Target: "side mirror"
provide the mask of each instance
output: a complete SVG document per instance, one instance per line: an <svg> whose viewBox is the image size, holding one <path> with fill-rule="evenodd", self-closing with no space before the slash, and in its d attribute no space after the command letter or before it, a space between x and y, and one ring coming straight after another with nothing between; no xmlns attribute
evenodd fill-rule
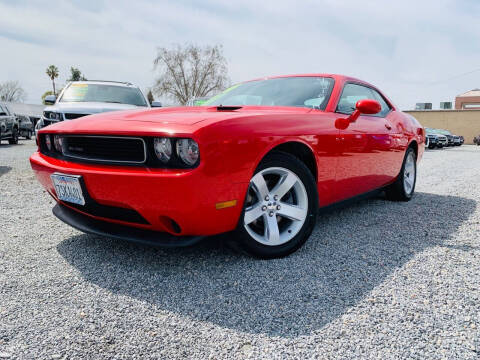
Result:
<svg viewBox="0 0 480 360"><path fill-rule="evenodd" d="M366 99L360 100L356 103L356 109L349 117L345 118L340 118L336 120L335 125L339 129L343 130L347 128L349 124L355 122L361 114L371 115L379 113L381 110L381 106L379 102L375 100L371 99Z"/></svg>
<svg viewBox="0 0 480 360"><path fill-rule="evenodd" d="M356 109L362 114L376 114L380 112L381 110L381 106L379 102L375 100L371 99L367 99L363 100L359 100L356 104Z"/></svg>
<svg viewBox="0 0 480 360"><path fill-rule="evenodd" d="M151 106L152 107L162 107L162 103L158 101L152 101Z"/></svg>
<svg viewBox="0 0 480 360"><path fill-rule="evenodd" d="M365 99L363 100L359 100L356 104L356 110L348 117L349 123L355 122L361 114L371 115L379 113L381 110L381 106L379 102L375 100L371 99Z"/></svg>
<svg viewBox="0 0 480 360"><path fill-rule="evenodd" d="M44 103L47 105L51 105L55 104L56 98L56 96L54 95L47 95L44 100Z"/></svg>

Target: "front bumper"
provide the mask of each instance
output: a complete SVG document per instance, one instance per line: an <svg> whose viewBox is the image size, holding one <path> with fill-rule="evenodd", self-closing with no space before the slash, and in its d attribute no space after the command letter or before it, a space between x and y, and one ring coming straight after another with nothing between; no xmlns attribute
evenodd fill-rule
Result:
<svg viewBox="0 0 480 360"><path fill-rule="evenodd" d="M176 236L206 236L231 231L236 227L241 211L248 183L234 183L229 174L208 174L201 165L194 169L185 170L157 169L152 168L73 163L49 157L36 152L29 159L38 180L56 201L72 211L105 223L121 225L157 232L165 232ZM58 200L50 175L56 172L73 175L81 175L88 198L92 200L93 207L84 207L63 202ZM217 209L216 203L237 200L236 205L228 208Z"/></svg>
<svg viewBox="0 0 480 360"><path fill-rule="evenodd" d="M88 216L84 215L61 204L56 204L52 211L55 216L69 225L83 232L98 235L136 242L142 244L166 247L179 247L190 246L202 240L204 236L175 236L170 234L141 229L137 228L100 221Z"/></svg>

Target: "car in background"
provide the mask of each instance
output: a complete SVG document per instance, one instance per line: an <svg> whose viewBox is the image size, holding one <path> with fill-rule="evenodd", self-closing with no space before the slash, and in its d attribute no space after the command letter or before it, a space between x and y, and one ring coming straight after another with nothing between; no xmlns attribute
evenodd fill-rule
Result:
<svg viewBox="0 0 480 360"><path fill-rule="evenodd" d="M437 129L427 128L425 128L426 136L429 140L429 144L428 149L441 148L447 146L448 142L448 140L446 136L438 132Z"/></svg>
<svg viewBox="0 0 480 360"><path fill-rule="evenodd" d="M18 120L19 128L19 136L25 137L27 140L31 139L32 135L34 132L34 126L29 116L23 115L19 115L17 114L16 116Z"/></svg>
<svg viewBox="0 0 480 360"><path fill-rule="evenodd" d="M76 119L88 115L106 112L141 108L160 107L161 103L153 101L151 105L146 97L138 87L127 82L105 81L89 80L91 81L77 81L68 83L57 98L55 95L46 96L44 102L51 105L45 108L42 117L37 123L35 129L38 130L48 125L62 121Z"/></svg>
<svg viewBox="0 0 480 360"><path fill-rule="evenodd" d="M454 135L454 145L457 146L461 146L461 141L460 136L456 135Z"/></svg>
<svg viewBox="0 0 480 360"><path fill-rule="evenodd" d="M477 136L473 138L473 143L477 145L478 147L480 144L480 135Z"/></svg>
<svg viewBox="0 0 480 360"><path fill-rule="evenodd" d="M446 146L454 146L455 144L454 136L450 131L442 129L436 129L437 134L438 133L446 136L448 141Z"/></svg>
<svg viewBox="0 0 480 360"><path fill-rule="evenodd" d="M98 114L80 120L59 122L39 131L37 151L31 156L30 161L37 178L57 203L52 211L59 219L84 232L166 246L187 246L199 241L202 237L232 231L232 237L252 255L262 258L276 258L288 255L301 247L310 236L315 226L319 208L377 190L384 190L388 199L396 201L409 201L414 195L418 163L424 153L425 131L420 123L400 110L378 89L369 83L347 76L328 74L307 74L265 78L245 82L228 89L200 106Z"/></svg>
<svg viewBox="0 0 480 360"><path fill-rule="evenodd" d="M460 145L463 145L464 143L464 137L463 136L459 136L460 138Z"/></svg>
<svg viewBox="0 0 480 360"><path fill-rule="evenodd" d="M13 112L9 109L8 105L4 103L0 103L0 140L8 140L10 144L17 144L18 142L19 130L19 126L18 121L16 117Z"/></svg>

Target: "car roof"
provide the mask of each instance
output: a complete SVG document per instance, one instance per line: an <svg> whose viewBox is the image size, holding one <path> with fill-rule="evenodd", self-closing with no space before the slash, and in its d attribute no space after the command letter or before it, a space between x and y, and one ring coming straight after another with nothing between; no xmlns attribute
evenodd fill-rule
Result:
<svg viewBox="0 0 480 360"><path fill-rule="evenodd" d="M374 86L367 82L357 78L340 74L326 73L307 73L305 74L296 74L282 75L268 76L250 80L251 81L266 79L282 78L295 77L328 77L333 78L337 80L351 81L356 82L367 84L371 86Z"/></svg>
<svg viewBox="0 0 480 360"><path fill-rule="evenodd" d="M82 84L97 84L106 85L130 87L137 87L132 84L133 83L127 82L116 81L102 80L87 80L83 81L72 81L69 83Z"/></svg>

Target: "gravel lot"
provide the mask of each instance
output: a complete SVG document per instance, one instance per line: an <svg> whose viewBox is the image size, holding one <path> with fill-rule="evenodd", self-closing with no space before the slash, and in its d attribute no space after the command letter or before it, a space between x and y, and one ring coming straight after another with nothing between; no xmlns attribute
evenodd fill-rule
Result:
<svg viewBox="0 0 480 360"><path fill-rule="evenodd" d="M156 249L83 234L62 223L51 214L53 202L36 181L27 158L34 150L34 141L22 141L19 146L0 145L0 358L50 359L109 358L350 358L479 359L480 352L480 147L468 146L427 152L420 166L416 197L410 203L391 203L379 197L321 215L313 236L301 250L286 259L261 261L238 254L223 245L223 238L208 239L195 247L186 249Z"/></svg>

